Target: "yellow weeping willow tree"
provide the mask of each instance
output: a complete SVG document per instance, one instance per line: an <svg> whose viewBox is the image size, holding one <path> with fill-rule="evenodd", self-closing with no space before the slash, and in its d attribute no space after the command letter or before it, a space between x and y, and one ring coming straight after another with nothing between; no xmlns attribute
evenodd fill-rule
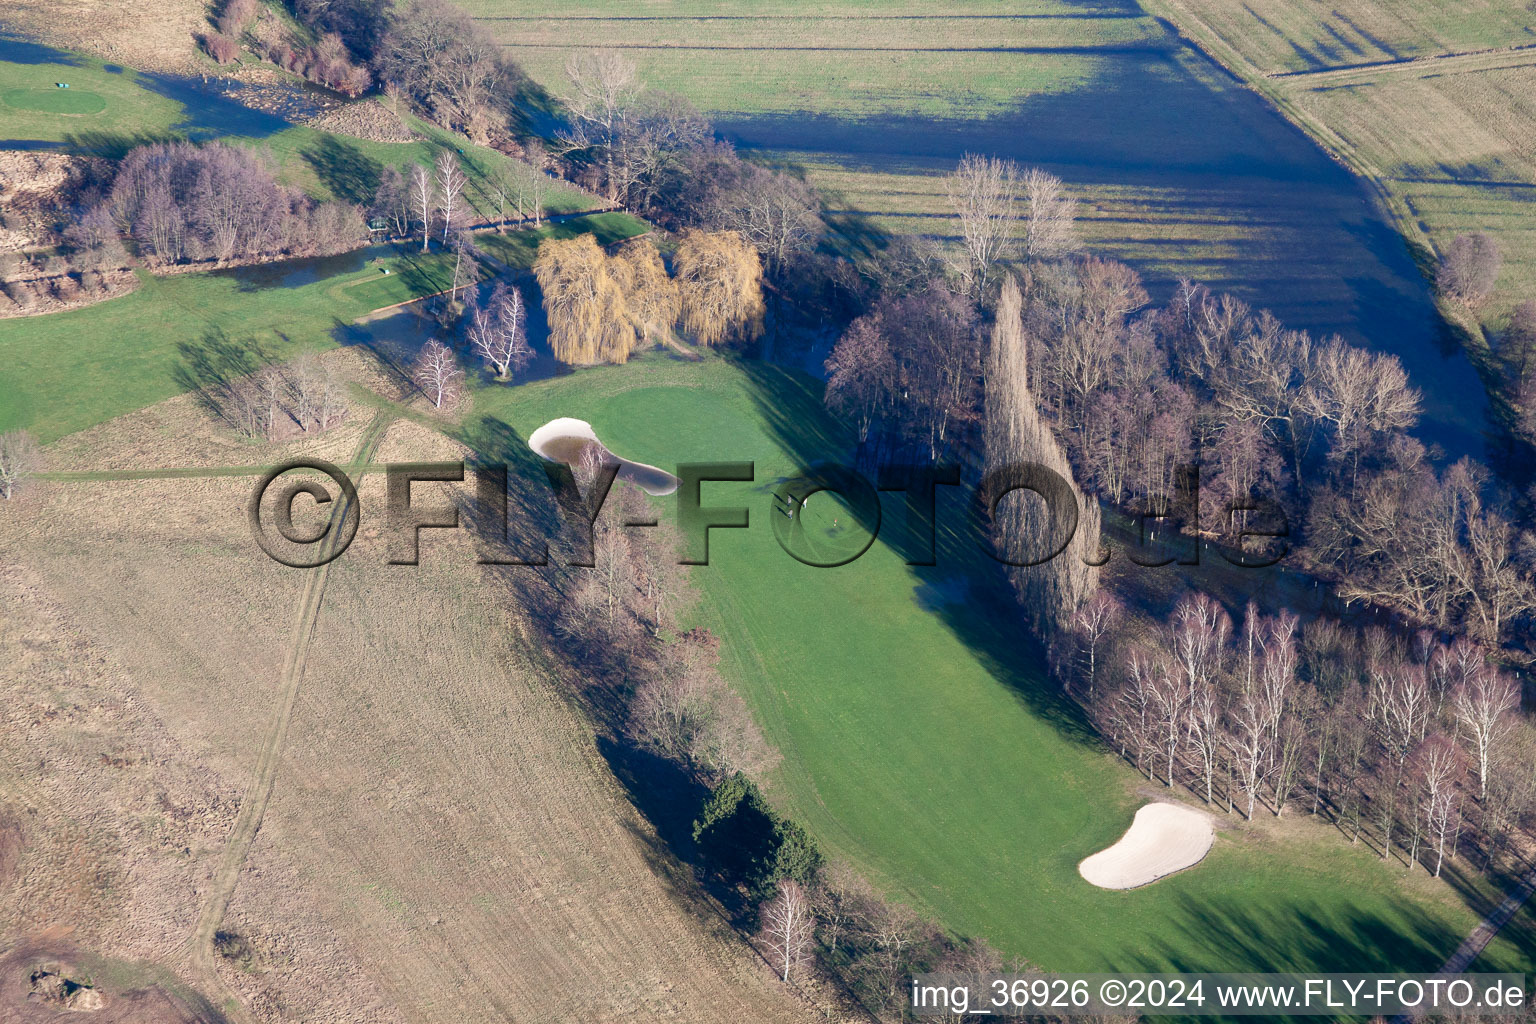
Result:
<svg viewBox="0 0 1536 1024"><path fill-rule="evenodd" d="M626 305L624 290L610 267L609 259L590 232L569 240L546 239L541 242L534 268L548 318L552 351L557 359L572 365L586 365L601 362L624 363L636 346L637 334Z"/></svg>
<svg viewBox="0 0 1536 1024"><path fill-rule="evenodd" d="M680 298L677 284L670 278L656 246L646 239L636 238L625 242L610 260L612 271L622 290L631 320L647 341L656 340L665 334L678 319L680 311Z"/></svg>
<svg viewBox="0 0 1536 1024"><path fill-rule="evenodd" d="M765 307L762 290L762 266L757 251L735 231L695 231L684 234L674 258L674 271L680 294L683 326L702 344L715 345L727 340L753 340L762 334Z"/></svg>

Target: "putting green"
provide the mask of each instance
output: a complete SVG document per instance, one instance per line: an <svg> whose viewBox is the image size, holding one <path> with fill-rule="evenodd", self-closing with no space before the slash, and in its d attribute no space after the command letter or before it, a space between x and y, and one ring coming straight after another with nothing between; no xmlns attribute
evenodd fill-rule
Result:
<svg viewBox="0 0 1536 1024"><path fill-rule="evenodd" d="M0 94L0 99L8 106L15 109L67 115L87 115L101 112L107 105L104 98L94 92L54 88L31 88L13 89Z"/></svg>

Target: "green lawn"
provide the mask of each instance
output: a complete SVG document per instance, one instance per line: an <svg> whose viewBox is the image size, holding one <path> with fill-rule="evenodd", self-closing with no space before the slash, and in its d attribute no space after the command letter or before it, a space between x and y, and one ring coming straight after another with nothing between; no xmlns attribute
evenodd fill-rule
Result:
<svg viewBox="0 0 1536 1024"><path fill-rule="evenodd" d="M0 95L0 100L10 110L29 111L68 115L88 115L98 113L106 108L106 100L100 95L83 90L60 88L56 85L50 89L11 89Z"/></svg>
<svg viewBox="0 0 1536 1024"><path fill-rule="evenodd" d="M136 136L156 137L166 135L182 116L182 104L146 89L133 70L107 71L105 62L85 56L71 57L72 63L25 64L0 61L0 141L0 148L14 148L16 141L62 142L68 138L108 133L125 137ZM96 111L79 106L81 99L93 95L103 102ZM69 90L57 89L55 82L69 82ZM75 104L77 109L60 109L58 104Z"/></svg>
<svg viewBox="0 0 1536 1024"><path fill-rule="evenodd" d="M499 234L487 232L477 236L478 245L492 255L513 267L530 268L536 257L539 243L547 238L569 239L585 233L593 233L599 244L606 246L625 239L647 233L651 229L644 221L625 212L613 211L581 216L555 224L547 224L540 228Z"/></svg>
<svg viewBox="0 0 1536 1024"><path fill-rule="evenodd" d="M814 570L791 559L772 538L769 490L797 466L847 453L848 436L821 411L816 382L769 367L711 359L695 365L653 356L625 367L596 369L520 387L479 389L465 438L502 438L499 458L549 417L586 418L615 453L666 467L680 461L754 460L755 484L705 484L705 505L750 505L750 529L713 531L709 566L695 570L702 597L697 618L722 636L727 670L740 682L784 761L770 788L776 803L809 826L826 849L853 862L888 891L918 905L961 933L978 934L1045 967L1061 969L1431 968L1454 948L1475 918L1449 886L1387 865L1322 828L1222 831L1212 854L1197 868L1139 891L1114 893L1093 888L1076 876L1076 862L1119 836L1139 803L1132 771L1100 749L1069 706L1056 699L993 571L958 540L948 540L939 568L914 570L883 540L847 568ZM1492 961L1529 969L1531 951L1501 946ZM894 540L900 527L899 507L888 502L881 537Z"/></svg>
<svg viewBox="0 0 1536 1024"><path fill-rule="evenodd" d="M44 443L172 396L194 386L203 367L253 368L259 360L286 358L303 349L333 347L332 330L366 312L448 287L446 261L435 251L427 257L391 258L385 262L393 272L387 277L374 265L296 287L249 287L234 273L201 273L158 278L144 273L135 293L78 310L35 317L0 320L0 359L7 385L0 389L0 430L27 428Z"/></svg>
<svg viewBox="0 0 1536 1024"><path fill-rule="evenodd" d="M489 190L490 176L510 158L407 114L406 121L421 138L411 143L379 143L292 123L213 94L204 93L196 82L143 74L124 68L109 72L101 61L86 56L66 55L69 62L26 64L0 61L0 148L45 144L65 150L115 157L142 142L181 137L203 140L217 138L270 151L282 179L321 199L340 199L365 205L372 202L385 167L407 168L412 164L430 165L444 148L458 151L469 185L465 198L483 220L497 212ZM592 209L594 200L573 187L560 186L550 198L546 208L554 215ZM69 81L70 90L56 89L57 81ZM92 97L102 106L90 111Z"/></svg>

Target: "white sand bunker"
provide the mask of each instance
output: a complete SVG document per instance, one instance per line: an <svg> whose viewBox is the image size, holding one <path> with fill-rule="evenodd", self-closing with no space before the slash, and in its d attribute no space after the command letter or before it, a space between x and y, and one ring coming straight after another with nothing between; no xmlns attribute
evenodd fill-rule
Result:
<svg viewBox="0 0 1536 1024"><path fill-rule="evenodd" d="M1137 811L1131 826L1116 844L1083 860L1079 865L1079 872L1090 884L1109 889L1129 889L1146 885L1197 863L1206 856L1214 840L1213 822L1208 814L1176 804L1158 802L1145 805Z"/></svg>
<svg viewBox="0 0 1536 1024"><path fill-rule="evenodd" d="M674 475L657 467L631 461L615 455L602 444L588 422L572 418L557 418L541 426L531 434L527 442L534 452L549 461L563 463L574 468L590 455L594 455L605 465L618 465L617 479L631 483L652 496L671 494L676 491L680 481Z"/></svg>

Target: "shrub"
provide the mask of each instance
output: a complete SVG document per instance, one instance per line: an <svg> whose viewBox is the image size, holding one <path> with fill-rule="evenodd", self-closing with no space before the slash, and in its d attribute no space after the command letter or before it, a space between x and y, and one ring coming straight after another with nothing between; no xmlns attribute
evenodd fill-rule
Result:
<svg viewBox="0 0 1536 1024"><path fill-rule="evenodd" d="M239 51L239 45L233 38L217 32L202 34L200 41L203 49L220 65L235 61Z"/></svg>
<svg viewBox="0 0 1536 1024"><path fill-rule="evenodd" d="M232 39L239 39L257 12L257 0L228 0L217 22L217 26L219 33Z"/></svg>
<svg viewBox="0 0 1536 1024"><path fill-rule="evenodd" d="M764 799L755 785L743 775L737 774L723 781L706 800L692 831L700 851L715 873L732 885L743 886L754 903L770 897L784 879L809 883L819 869L823 859L810 836L798 824L778 816Z"/></svg>
<svg viewBox="0 0 1536 1024"><path fill-rule="evenodd" d="M1484 232L1459 235L1447 247L1437 270L1436 283L1442 295L1469 306L1479 304L1493 291L1501 265L1501 256L1493 239Z"/></svg>
<svg viewBox="0 0 1536 1024"><path fill-rule="evenodd" d="M14 303L23 310L32 308L37 301L37 297L31 285L26 282L16 281L8 284L5 290Z"/></svg>

